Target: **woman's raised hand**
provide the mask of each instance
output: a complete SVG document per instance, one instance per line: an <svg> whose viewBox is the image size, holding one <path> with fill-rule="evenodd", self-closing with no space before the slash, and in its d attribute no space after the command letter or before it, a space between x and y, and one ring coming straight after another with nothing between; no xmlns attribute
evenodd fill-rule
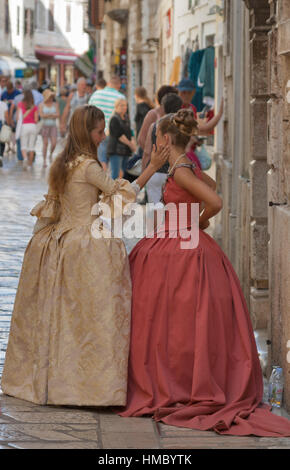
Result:
<svg viewBox="0 0 290 470"><path fill-rule="evenodd" d="M157 147L154 143L153 148L151 155L151 160L150 162L153 167L157 170L163 166L169 158L170 153L170 149L169 145L168 145Z"/></svg>

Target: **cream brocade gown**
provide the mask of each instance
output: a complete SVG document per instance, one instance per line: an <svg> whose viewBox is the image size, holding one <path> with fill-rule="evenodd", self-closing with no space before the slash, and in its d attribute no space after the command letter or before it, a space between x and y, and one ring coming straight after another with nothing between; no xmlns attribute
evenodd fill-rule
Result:
<svg viewBox="0 0 290 470"><path fill-rule="evenodd" d="M49 191L45 201L38 203L30 213L38 217L37 229L26 249L14 307L1 385L3 393L39 404L90 406L126 405L127 393L127 371L130 335L131 293L131 282L128 257L123 240L115 238L93 238L91 231L92 224L96 217L91 215L92 207L103 197L102 201L111 204L113 195L122 194L124 204L136 201L136 189L126 180L113 180L107 175L96 161L82 156L77 159L77 166L71 170L64 194L58 198Z"/></svg>

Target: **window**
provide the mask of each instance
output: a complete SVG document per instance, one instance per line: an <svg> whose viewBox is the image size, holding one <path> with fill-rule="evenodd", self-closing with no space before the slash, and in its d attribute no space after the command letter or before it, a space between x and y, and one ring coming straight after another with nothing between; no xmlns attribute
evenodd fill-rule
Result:
<svg viewBox="0 0 290 470"><path fill-rule="evenodd" d="M24 35L30 35L30 37L32 37L34 32L34 13L32 9L25 9L24 14Z"/></svg>
<svg viewBox="0 0 290 470"><path fill-rule="evenodd" d="M25 9L24 12L24 35L27 35L28 33L28 14L29 10L27 9Z"/></svg>
<svg viewBox="0 0 290 470"><path fill-rule="evenodd" d="M188 9L192 9L192 7L196 7L200 5L200 0L188 0Z"/></svg>
<svg viewBox="0 0 290 470"><path fill-rule="evenodd" d="M41 30L45 29L46 25L45 26L45 21L46 17L44 3L43 5L42 0L38 0L36 5L37 7L37 28Z"/></svg>
<svg viewBox="0 0 290 470"><path fill-rule="evenodd" d="M10 30L10 23L9 6L9 1L7 0L5 0L5 33L8 34L9 34Z"/></svg>
<svg viewBox="0 0 290 470"><path fill-rule="evenodd" d="M21 7L17 6L17 36L21 35L20 34L20 8Z"/></svg>
<svg viewBox="0 0 290 470"><path fill-rule="evenodd" d="M51 0L50 0L49 4L48 15L48 30L50 31L54 31L54 2Z"/></svg>
<svg viewBox="0 0 290 470"><path fill-rule="evenodd" d="M71 7L72 6L68 5L66 7L66 32L71 32Z"/></svg>
<svg viewBox="0 0 290 470"><path fill-rule="evenodd" d="M35 27L34 22L34 10L30 9L30 37L32 37L33 36Z"/></svg>
<svg viewBox="0 0 290 470"><path fill-rule="evenodd" d="M205 38L205 47L214 46L215 40L215 35L213 34L211 35L207 35Z"/></svg>

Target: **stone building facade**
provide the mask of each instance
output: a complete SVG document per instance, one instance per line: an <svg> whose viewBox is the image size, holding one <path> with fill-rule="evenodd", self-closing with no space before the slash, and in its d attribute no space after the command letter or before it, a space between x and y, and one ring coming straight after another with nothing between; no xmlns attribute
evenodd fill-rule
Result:
<svg viewBox="0 0 290 470"><path fill-rule="evenodd" d="M93 73L94 67L89 61L87 66L81 60L89 48L90 43L86 28L86 22L88 6L88 0L2 0L0 4L0 57L2 57L0 65L0 73L4 73L3 69L6 60L11 78L20 78L31 79L34 75L41 84L44 79L50 79L52 86L58 89L66 83L72 84L79 75L89 76Z"/></svg>
<svg viewBox="0 0 290 470"><path fill-rule="evenodd" d="M13 47L17 52L20 57L24 60L28 67L34 69L39 65L39 61L35 56L34 45L35 47L35 13L36 13L34 0L16 0L10 1L11 34L12 42Z"/></svg>
<svg viewBox="0 0 290 470"><path fill-rule="evenodd" d="M27 33L28 25L27 20L24 25L24 11L33 13L34 5L32 5L32 0L19 0L12 2L12 0L4 0L0 2L0 75L8 76L13 79L23 75L23 71L27 68L27 64L22 60L26 54L33 56L33 51L29 49L31 38ZM21 17L21 12L23 12L23 17Z"/></svg>
<svg viewBox="0 0 290 470"><path fill-rule="evenodd" d="M181 77L181 69L177 80L172 83L171 78L175 60L178 56L182 56L187 47L194 49L197 44L199 48L203 48L211 44L222 50L222 36L223 24L221 20L222 0L201 0L197 2L181 2L177 0L103 0L97 2L104 13L103 22L101 28L97 33L97 74L108 80L111 74L119 73L123 81L123 88L128 98L131 115L135 112L134 89L141 85L147 89L149 96L153 99L158 88L163 84L176 84ZM122 55L122 50L126 54L126 76L122 77L119 65ZM218 106L222 90L220 84L216 84L219 90L218 97ZM219 132L219 137L223 134Z"/></svg>
<svg viewBox="0 0 290 470"><path fill-rule="evenodd" d="M220 9L213 10L213 6L219 6L219 2L216 0L213 3L206 0L183 2L176 0L174 2L174 32L173 57L179 56L183 55L187 47L201 49L206 47L209 45L214 45L217 38L217 32L216 23L220 15L219 16Z"/></svg>
<svg viewBox="0 0 290 470"><path fill-rule="evenodd" d="M7 55L12 55L13 53L12 41L11 30L11 15L9 6L9 2L10 1L6 0L0 3L0 54Z"/></svg>
<svg viewBox="0 0 290 470"><path fill-rule="evenodd" d="M216 235L220 244L231 260L240 279L255 329L266 329L268 333L268 374L273 364L282 365L285 375L285 406L290 410L290 287L290 214L289 201L290 143L289 138L290 92L290 5L288 0L246 0L240 2L224 1L224 77L225 91L224 140L223 151L216 154L218 189L224 199L223 210L218 218Z"/></svg>
<svg viewBox="0 0 290 470"><path fill-rule="evenodd" d="M159 43L160 37L159 16L161 14L160 6L162 2L154 0L110 0L104 2L104 17L102 26L100 31L97 52L98 61L97 65L98 75L104 77L107 81L112 74L118 73L121 77L122 82L122 87L128 99L130 110L130 115L134 115L135 107L134 92L135 88L142 85L146 88L152 99L159 83Z"/></svg>
<svg viewBox="0 0 290 470"><path fill-rule="evenodd" d="M38 79L40 83L45 79L49 79L53 85L58 89L67 83L73 83L78 76L78 70L75 64L79 56L86 52L89 47L89 37L84 28L85 18L88 2L85 0L72 0L69 2L62 0L36 0L35 5L35 17L34 21L35 25L34 44L35 52L36 56L40 62L38 70Z"/></svg>

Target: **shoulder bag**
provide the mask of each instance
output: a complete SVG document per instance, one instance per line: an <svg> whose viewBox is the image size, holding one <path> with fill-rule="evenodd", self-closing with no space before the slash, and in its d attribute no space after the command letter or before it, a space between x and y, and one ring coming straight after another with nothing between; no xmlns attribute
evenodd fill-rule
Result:
<svg viewBox="0 0 290 470"><path fill-rule="evenodd" d="M9 143L11 140L12 135L12 131L11 127L6 124L3 124L0 133L0 142L3 143Z"/></svg>

